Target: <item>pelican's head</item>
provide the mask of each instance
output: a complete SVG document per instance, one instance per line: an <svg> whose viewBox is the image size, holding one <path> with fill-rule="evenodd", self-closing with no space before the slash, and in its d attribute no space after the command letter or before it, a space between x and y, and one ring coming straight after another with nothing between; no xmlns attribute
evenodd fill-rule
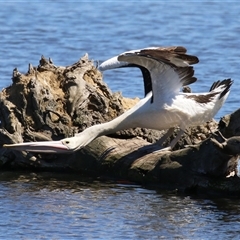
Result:
<svg viewBox="0 0 240 240"><path fill-rule="evenodd" d="M66 147L68 152L73 152L78 150L84 146L85 146L81 140L82 139L78 137L78 139L75 135L75 137L71 137L60 140L62 147L63 145L65 149Z"/></svg>

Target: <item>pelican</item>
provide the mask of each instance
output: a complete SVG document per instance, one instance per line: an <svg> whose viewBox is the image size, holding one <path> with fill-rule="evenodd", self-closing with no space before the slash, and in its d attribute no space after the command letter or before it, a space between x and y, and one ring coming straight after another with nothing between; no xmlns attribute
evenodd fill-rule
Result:
<svg viewBox="0 0 240 240"><path fill-rule="evenodd" d="M165 150L171 150L176 144L187 127L200 125L212 119L222 106L228 97L233 81L230 79L214 82L211 87L209 92L195 94L180 92L181 87L188 85L196 81L193 68L189 65L199 62L196 56L186 55L187 50L183 47L179 46L177 47L153 47L125 52L116 57L107 61L100 66L101 70L119 67L130 66L138 67L142 70L145 86L145 97L138 102L135 106L116 118L108 122L91 126L73 137L67 138L57 141L35 142L30 142L14 144L6 144L2 146L14 150L34 152L59 153L73 152L78 150L85 146L98 137L119 131L120 130L138 127L159 130L173 129L175 127L181 128L176 136Z"/></svg>

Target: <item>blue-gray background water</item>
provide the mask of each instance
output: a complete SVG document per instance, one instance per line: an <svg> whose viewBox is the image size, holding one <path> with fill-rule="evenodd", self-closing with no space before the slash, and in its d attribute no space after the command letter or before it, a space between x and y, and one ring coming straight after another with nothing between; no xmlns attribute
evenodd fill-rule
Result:
<svg viewBox="0 0 240 240"><path fill-rule="evenodd" d="M102 61L128 50L154 46L162 46L181 45L186 47L189 53L199 57L200 63L195 66L195 74L198 79L191 87L194 92L207 92L213 81L231 78L235 81L227 101L216 117L216 119L239 108L239 68L240 6L239 2L195 1L118 1L113 2L87 1L83 2L43 1L39 2L31 1L0 1L0 89L11 85L12 70L16 67L23 73L27 72L28 64L38 65L41 55L52 58L55 65L71 65L86 53L95 61ZM216 199L179 195L159 192L134 185L129 185L80 179L76 176L39 174L0 173L0 239L162 239L214 239L239 238L240 230L240 200L224 198ZM136 69L120 69L104 73L104 79L113 91L121 91L125 97L143 97L143 85L140 72Z"/></svg>

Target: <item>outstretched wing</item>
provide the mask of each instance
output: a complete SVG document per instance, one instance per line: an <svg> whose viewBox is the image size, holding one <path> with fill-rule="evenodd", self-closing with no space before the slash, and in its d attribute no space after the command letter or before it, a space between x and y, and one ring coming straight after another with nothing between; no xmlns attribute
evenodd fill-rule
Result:
<svg viewBox="0 0 240 240"><path fill-rule="evenodd" d="M99 70L103 71L109 69L124 67L137 67L141 69L143 76L144 83L145 95L151 91L153 91L153 96L160 91L162 95L168 90L168 94L178 92L181 87L192 83L196 81L196 78L193 76L194 72L193 67L189 66L192 64L198 63L199 59L195 56L185 54L187 50L183 47L178 46L176 47L154 47L136 50L125 52L104 62L99 66Z"/></svg>
<svg viewBox="0 0 240 240"><path fill-rule="evenodd" d="M123 62L127 62L130 64L134 64L138 66L141 66L148 70L150 74L151 84L152 82L153 99L157 96L161 98L165 98L165 96L169 96L177 94L182 86L189 85L197 80L194 76L194 70L191 64L195 64L200 60L195 56L185 54L187 50L183 47L169 47L163 48L157 47L153 47L149 48L138 50L129 51L119 55L118 60Z"/></svg>

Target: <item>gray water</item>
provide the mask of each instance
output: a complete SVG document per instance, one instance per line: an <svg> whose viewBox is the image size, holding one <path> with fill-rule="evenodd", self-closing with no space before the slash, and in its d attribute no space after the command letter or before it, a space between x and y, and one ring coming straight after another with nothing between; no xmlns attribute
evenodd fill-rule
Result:
<svg viewBox="0 0 240 240"><path fill-rule="evenodd" d="M33 173L29 174L23 173L5 173L0 174L0 216L0 239L7 239L161 239L170 239L174 238L183 239L230 239L238 237L240 224L240 201L235 199L219 198L205 198L190 196L180 196L173 193L166 193L144 188L136 185L118 182L100 181L92 179L81 178L75 175L43 173Z"/></svg>
<svg viewBox="0 0 240 240"><path fill-rule="evenodd" d="M195 66L195 74L198 79L191 87L194 92L204 92L209 90L212 82L226 78L234 79L232 90L226 103L216 116L216 119L239 108L239 69L240 3L227 1L223 2L169 1L139 1L111 2L89 1L83 2L65 1L28 1L0 1L0 88L8 87L11 83L12 70L16 67L23 73L27 72L29 62L37 66L41 56L51 57L56 65L71 65L86 53L95 61L103 61L124 51L152 46L162 46L181 45L186 47L189 53L199 56L200 63ZM62 175L10 173L0 173L0 239L157 239L161 238L198 239L214 239L239 238L240 228L240 203L239 199L184 196L147 189L141 186L87 179L81 179L77 176ZM143 97L143 86L140 73L137 69L119 69L104 73L104 79L113 91L120 91L127 97Z"/></svg>

